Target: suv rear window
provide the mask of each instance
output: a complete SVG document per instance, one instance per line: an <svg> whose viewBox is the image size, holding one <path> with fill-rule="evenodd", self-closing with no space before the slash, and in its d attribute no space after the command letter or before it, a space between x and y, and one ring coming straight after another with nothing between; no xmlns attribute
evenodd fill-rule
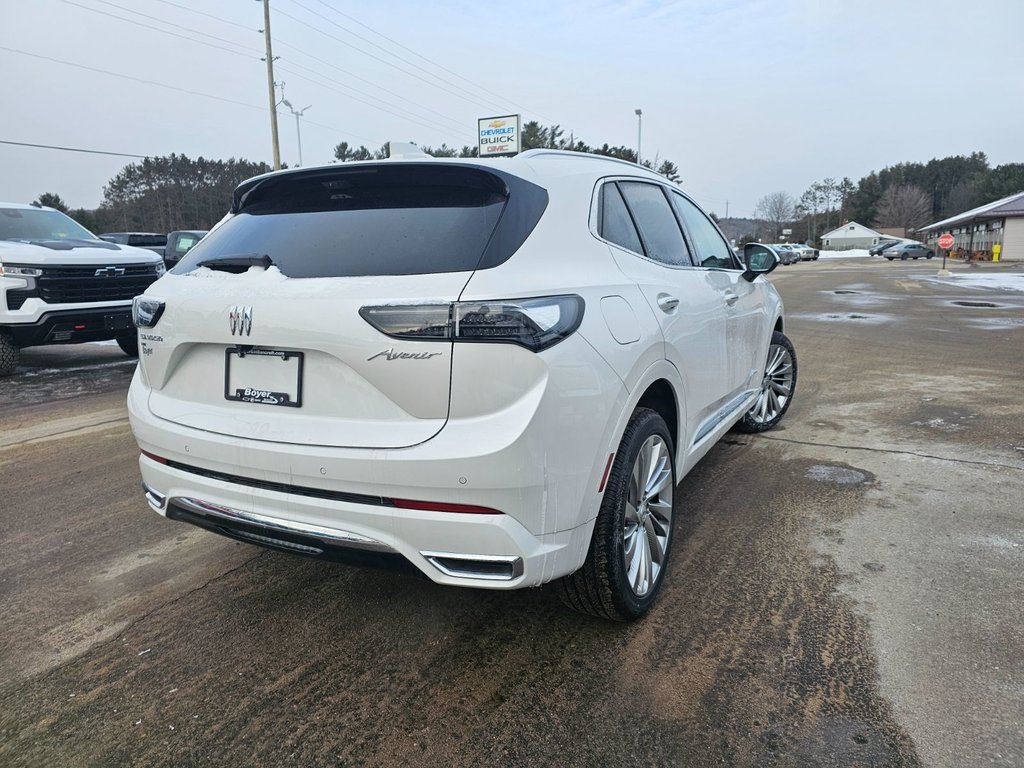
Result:
<svg viewBox="0 0 1024 768"><path fill-rule="evenodd" d="M266 253L284 275L295 278L422 274L466 271L503 262L518 248L536 224L547 203L546 192L533 184L501 174L468 166L398 163L315 170L267 177L243 184L235 193L234 216L204 238L191 249L172 272L185 273L212 258ZM505 215L509 225L498 227L506 209L518 197L522 198L514 216Z"/></svg>

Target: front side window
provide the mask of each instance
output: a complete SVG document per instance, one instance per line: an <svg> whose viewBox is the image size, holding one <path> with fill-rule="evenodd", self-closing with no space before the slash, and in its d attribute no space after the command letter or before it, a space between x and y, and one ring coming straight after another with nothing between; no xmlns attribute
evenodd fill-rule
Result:
<svg viewBox="0 0 1024 768"><path fill-rule="evenodd" d="M713 223L696 205L680 194L672 193L670 196L673 204L688 233L696 251L697 261L700 266L710 268L739 269L734 253Z"/></svg>
<svg viewBox="0 0 1024 768"><path fill-rule="evenodd" d="M674 266L691 266L689 251L677 221L660 186L647 182L618 182L624 198L636 222L646 248L646 255L655 261Z"/></svg>

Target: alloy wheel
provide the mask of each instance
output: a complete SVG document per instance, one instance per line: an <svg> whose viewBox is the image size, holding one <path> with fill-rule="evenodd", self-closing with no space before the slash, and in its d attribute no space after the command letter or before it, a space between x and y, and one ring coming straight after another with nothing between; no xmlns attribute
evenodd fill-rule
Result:
<svg viewBox="0 0 1024 768"><path fill-rule="evenodd" d="M766 423L778 418L792 394L794 381L794 369L792 355L786 347L780 344L770 344L768 358L760 394L756 402L749 412L749 416L757 423Z"/></svg>
<svg viewBox="0 0 1024 768"><path fill-rule="evenodd" d="M623 553L627 581L636 596L643 597L656 585L665 560L671 528L673 491L671 455L664 439L658 435L652 435L644 442L634 463L627 494L623 531Z"/></svg>

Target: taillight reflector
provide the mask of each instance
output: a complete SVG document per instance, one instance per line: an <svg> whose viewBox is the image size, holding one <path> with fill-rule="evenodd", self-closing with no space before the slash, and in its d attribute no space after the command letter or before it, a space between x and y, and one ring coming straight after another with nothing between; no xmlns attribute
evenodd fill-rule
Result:
<svg viewBox="0 0 1024 768"><path fill-rule="evenodd" d="M167 465L167 459L156 455L145 450L140 449L143 456L145 456L150 459L158 463Z"/></svg>
<svg viewBox="0 0 1024 768"><path fill-rule="evenodd" d="M440 502L423 501L402 499L388 499L395 507L407 509L468 514L503 514L501 511L481 506Z"/></svg>
<svg viewBox="0 0 1024 768"><path fill-rule="evenodd" d="M603 493L610 473L610 471L615 453L614 452L609 454L599 487L599 493Z"/></svg>

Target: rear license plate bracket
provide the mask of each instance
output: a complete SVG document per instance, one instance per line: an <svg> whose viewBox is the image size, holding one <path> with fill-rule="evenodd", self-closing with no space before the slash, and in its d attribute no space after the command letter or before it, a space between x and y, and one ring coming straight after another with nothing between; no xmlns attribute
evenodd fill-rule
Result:
<svg viewBox="0 0 1024 768"><path fill-rule="evenodd" d="M231 401L298 408L302 406L302 391L304 360L304 353L296 351L267 349L251 347L230 347L225 350L224 398Z"/></svg>

